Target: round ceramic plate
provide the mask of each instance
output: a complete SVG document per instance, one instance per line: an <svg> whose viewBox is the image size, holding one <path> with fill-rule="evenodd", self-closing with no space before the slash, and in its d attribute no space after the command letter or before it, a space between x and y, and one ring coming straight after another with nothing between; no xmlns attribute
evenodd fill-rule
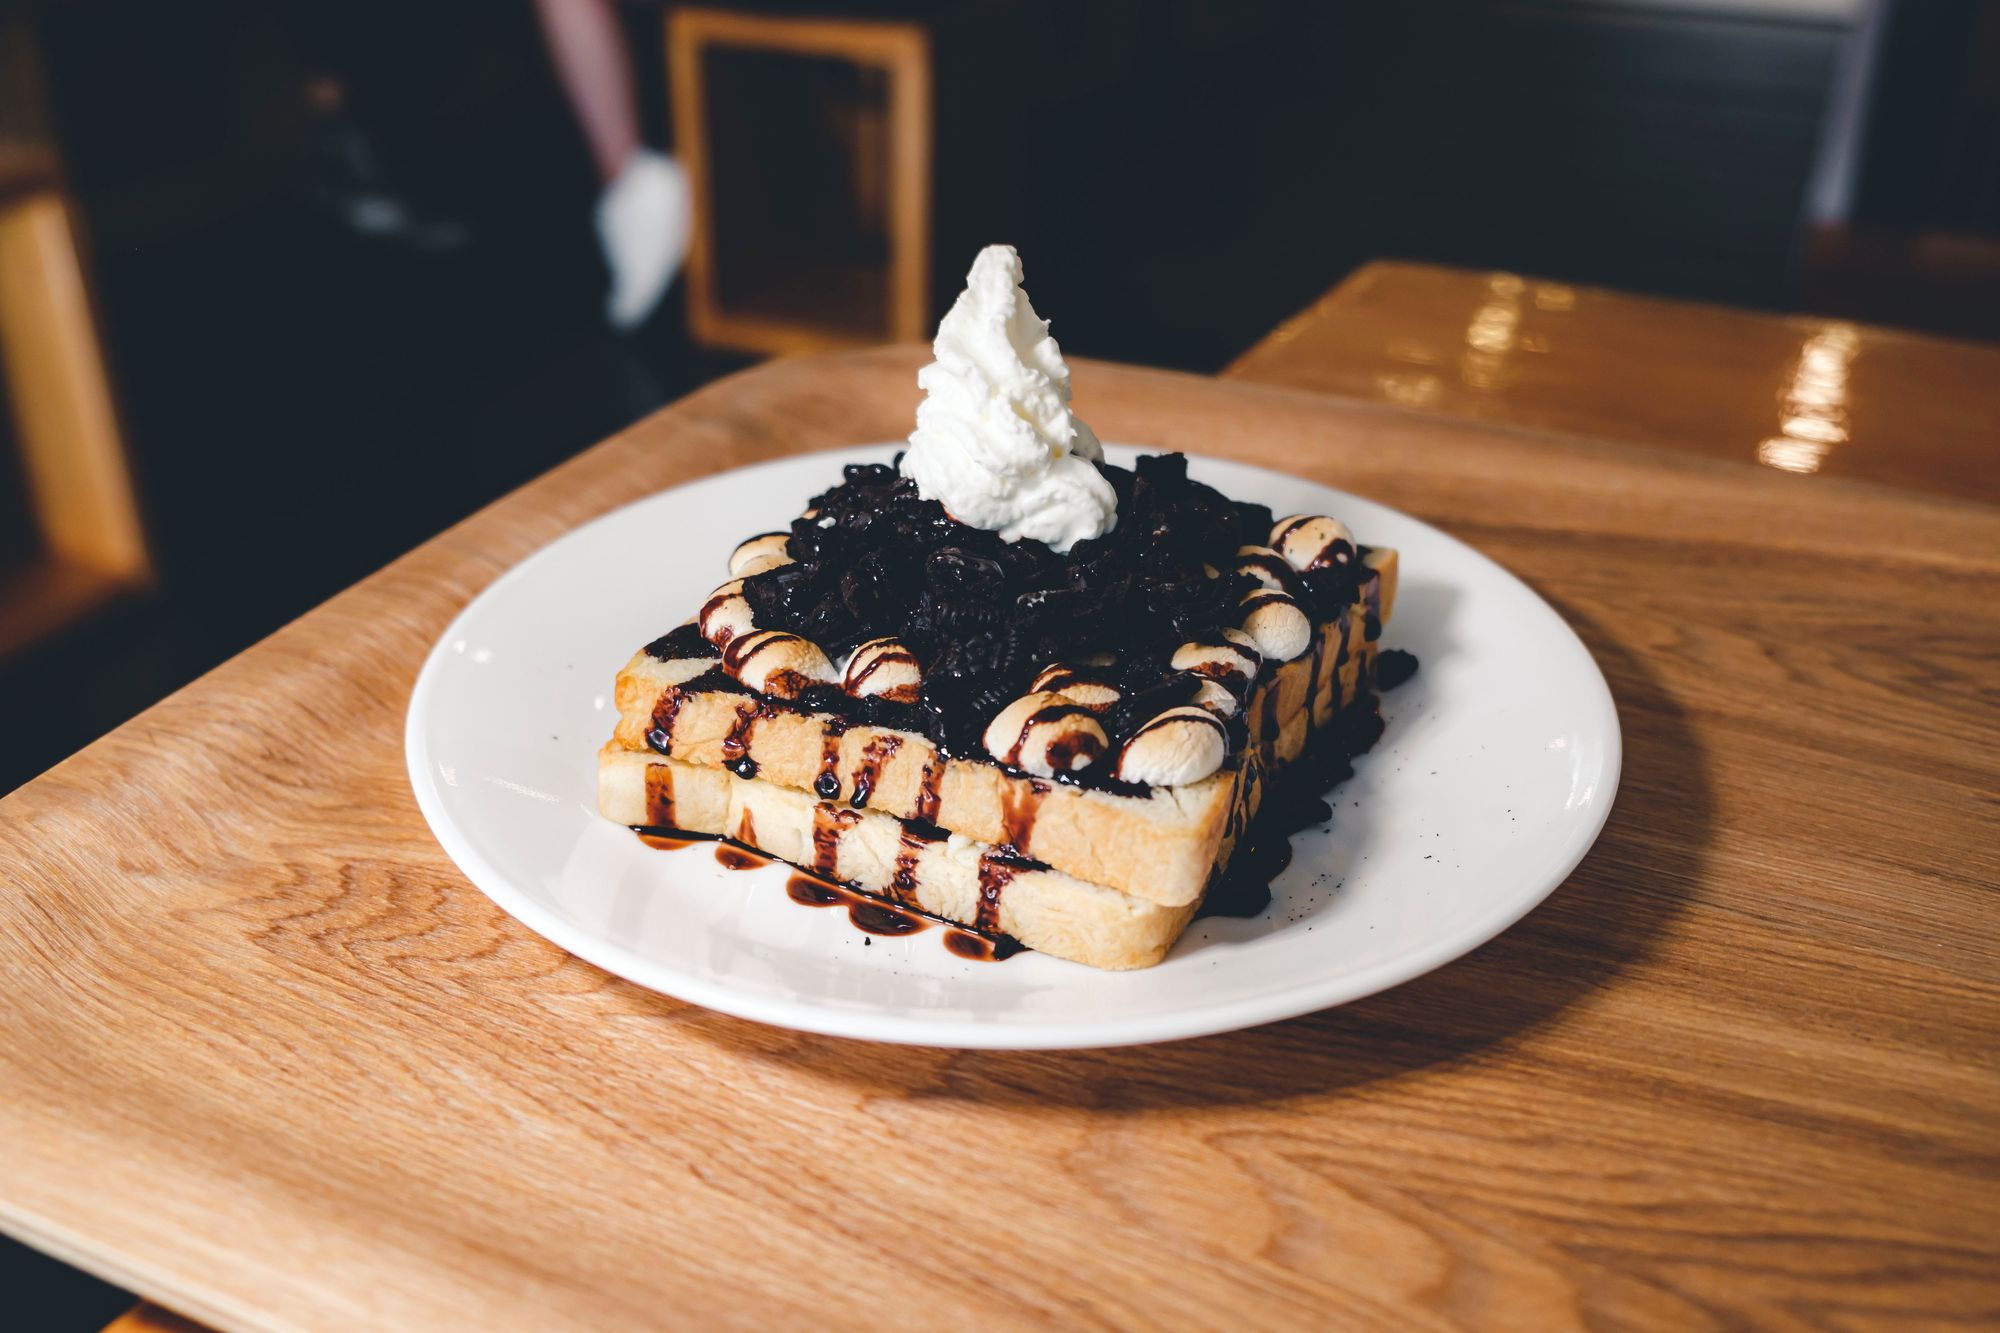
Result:
<svg viewBox="0 0 2000 1333"><path fill-rule="evenodd" d="M1446 964L1498 934L1544 899L1576 865L1602 829L1620 773L1620 734L1609 689L1587 650L1546 602L1495 563L1424 523L1354 495L1245 465L1195 458L1190 473L1237 498L1341 517L1364 542L1401 549L1401 589L1383 642L1419 656L1417 677L1383 697L1384 737L1333 796L1333 824L1295 836L1293 863L1273 884L1274 904L1259 918L1198 920L1159 967L1110 973L1028 952L995 964L948 953L938 928L894 939L861 934L841 912L802 907L787 896L785 866L725 870L706 845L660 852L595 813L596 751L613 729L612 677L635 649L685 619L724 576L726 555L746 534L781 528L850 461L887 461L890 445L795 457L715 476L644 499L581 527L520 564L475 599L444 634L419 675L407 720L407 761L418 803L443 847L473 883L522 924L588 961L646 987L752 1020L849 1037L954 1047L1033 1048L1104 1046L1194 1037L1294 1016L1362 997Z"/></svg>

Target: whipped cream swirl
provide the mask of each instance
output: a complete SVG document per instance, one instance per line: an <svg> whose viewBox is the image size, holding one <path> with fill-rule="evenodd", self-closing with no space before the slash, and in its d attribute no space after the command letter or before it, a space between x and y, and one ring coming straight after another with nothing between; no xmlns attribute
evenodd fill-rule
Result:
<svg viewBox="0 0 2000 1333"><path fill-rule="evenodd" d="M958 522L996 532L1006 541L1034 538L1062 553L1078 541L1103 535L1116 524L1116 494L1093 464L1103 453L1094 432L1070 410L1070 375L1059 348L1019 285L1023 276L1019 257L1010 245L983 248L969 272L966 288L942 320L934 344L934 361L919 372L918 384L925 392L901 467L925 498L939 501Z"/></svg>

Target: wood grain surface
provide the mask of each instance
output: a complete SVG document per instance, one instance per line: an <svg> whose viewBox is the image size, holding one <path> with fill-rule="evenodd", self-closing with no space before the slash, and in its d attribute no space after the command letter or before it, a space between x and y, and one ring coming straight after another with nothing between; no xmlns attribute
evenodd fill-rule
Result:
<svg viewBox="0 0 2000 1333"><path fill-rule="evenodd" d="M1338 394L1437 414L1681 449L1762 464L1780 472L1848 477L2000 502L2000 347L1823 318L1772 315L1487 272L1382 260L1365 266L1251 349L1223 373L1230 378Z"/></svg>
<svg viewBox="0 0 2000 1333"><path fill-rule="evenodd" d="M1811 487L1749 465L1436 420L1317 396L1083 362L1076 401L1105 436L1245 458L1360 491L1439 523L1516 569L1570 617L1611 680L1626 737L1624 785L1600 843L1547 905L1473 956L1372 1000L1244 1034L1112 1052L985 1054L870 1046L758 1027L637 990L515 926L457 874L423 826L405 781L400 730L418 663L454 612L506 568L582 521L650 490L741 462L906 431L919 350L779 362L705 389L445 533L0 802L0 1226L220 1329L932 1326L1854 1328L1966 1325L2000 1316L2000 845L2000 510L1829 479Z"/></svg>

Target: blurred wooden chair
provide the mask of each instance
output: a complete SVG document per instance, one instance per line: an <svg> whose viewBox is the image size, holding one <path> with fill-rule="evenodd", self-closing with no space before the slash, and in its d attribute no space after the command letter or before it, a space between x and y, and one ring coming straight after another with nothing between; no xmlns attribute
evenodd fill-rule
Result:
<svg viewBox="0 0 2000 1333"><path fill-rule="evenodd" d="M101 1333L210 1333L207 1327L149 1303L142 1302L104 1328Z"/></svg>
<svg viewBox="0 0 2000 1333"><path fill-rule="evenodd" d="M694 187L695 222L685 276L690 337L704 345L757 353L781 354L923 338L928 334L931 203L932 72L929 34L922 24L681 7L668 17L667 53L676 149Z"/></svg>
<svg viewBox="0 0 2000 1333"><path fill-rule="evenodd" d="M72 223L54 160L38 148L0 145L0 377L12 426L11 437L33 533L21 555L0 566L0 655L40 638L151 579L151 566Z"/></svg>

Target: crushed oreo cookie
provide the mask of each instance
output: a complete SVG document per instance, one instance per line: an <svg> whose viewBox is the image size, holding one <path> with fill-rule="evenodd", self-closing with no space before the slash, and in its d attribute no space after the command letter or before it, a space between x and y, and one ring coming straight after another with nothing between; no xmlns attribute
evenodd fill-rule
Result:
<svg viewBox="0 0 2000 1333"><path fill-rule="evenodd" d="M1127 699L1108 720L1112 734L1192 695L1198 683L1168 670L1168 658L1183 642L1218 641L1221 629L1239 624L1241 599L1257 582L1233 571L1239 546L1266 544L1274 517L1267 506L1237 502L1188 477L1184 455L1142 456L1132 469L1099 464L1118 496L1118 522L1111 532L1059 553L1037 540L1004 541L995 533L959 524L889 464L849 465L843 483L814 498L809 516L794 521L788 538L791 563L747 579L743 590L758 626L789 631L817 643L836 660L866 640L893 634L916 654L924 675L921 701L894 721L961 753L974 750L986 722L1029 687L1037 671L1055 661L1084 662L1102 653L1117 660L1092 674L1120 687ZM1315 620L1329 618L1354 600L1359 561L1302 575L1303 602Z"/></svg>

